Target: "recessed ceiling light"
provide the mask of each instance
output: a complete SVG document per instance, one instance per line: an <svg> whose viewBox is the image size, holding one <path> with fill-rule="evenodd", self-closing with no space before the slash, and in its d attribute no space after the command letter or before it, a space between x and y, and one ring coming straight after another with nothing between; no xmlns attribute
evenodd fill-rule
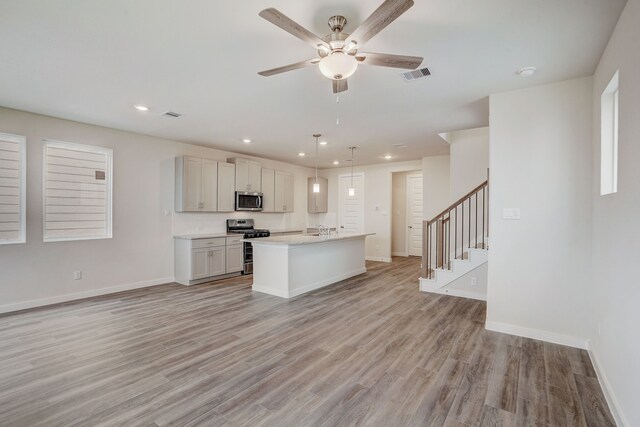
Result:
<svg viewBox="0 0 640 427"><path fill-rule="evenodd" d="M243 141L241 142L248 144L252 142L251 139L247 138L245 138L241 140Z"/></svg>
<svg viewBox="0 0 640 427"><path fill-rule="evenodd" d="M149 107L142 105L136 105L133 107L140 111L148 111L149 109Z"/></svg>
<svg viewBox="0 0 640 427"><path fill-rule="evenodd" d="M304 152L300 152L297 154L301 157L304 157L306 154Z"/></svg>
<svg viewBox="0 0 640 427"><path fill-rule="evenodd" d="M319 144L324 146L328 144L327 141L320 141Z"/></svg>
<svg viewBox="0 0 640 427"><path fill-rule="evenodd" d="M524 78L531 77L535 74L537 70L536 67L524 67L518 71L518 74L522 77L526 77Z"/></svg>
<svg viewBox="0 0 640 427"><path fill-rule="evenodd" d="M341 163L338 161L333 161L334 166L335 165L339 165Z"/></svg>
<svg viewBox="0 0 640 427"><path fill-rule="evenodd" d="M393 158L392 157L391 155L390 155L385 155L384 158L388 160Z"/></svg>

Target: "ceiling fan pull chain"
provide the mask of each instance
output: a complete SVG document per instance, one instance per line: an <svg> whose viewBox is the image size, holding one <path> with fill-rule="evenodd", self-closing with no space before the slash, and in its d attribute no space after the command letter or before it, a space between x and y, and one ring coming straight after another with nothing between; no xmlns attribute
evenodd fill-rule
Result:
<svg viewBox="0 0 640 427"><path fill-rule="evenodd" d="M340 124L339 110L339 106L340 98L338 94L336 97L336 126L339 126Z"/></svg>

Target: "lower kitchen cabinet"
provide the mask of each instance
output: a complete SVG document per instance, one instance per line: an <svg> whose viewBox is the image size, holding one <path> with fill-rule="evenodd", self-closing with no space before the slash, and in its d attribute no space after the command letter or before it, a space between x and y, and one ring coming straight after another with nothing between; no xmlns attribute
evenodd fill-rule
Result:
<svg viewBox="0 0 640 427"><path fill-rule="evenodd" d="M175 238L175 278L178 283L185 285L190 285L223 278L242 273L243 267L243 244L238 235L229 237L199 238Z"/></svg>
<svg viewBox="0 0 640 427"><path fill-rule="evenodd" d="M226 251L225 255L226 261L226 272L238 272L242 271L244 267L243 252L243 244L241 243L239 244L226 246Z"/></svg>

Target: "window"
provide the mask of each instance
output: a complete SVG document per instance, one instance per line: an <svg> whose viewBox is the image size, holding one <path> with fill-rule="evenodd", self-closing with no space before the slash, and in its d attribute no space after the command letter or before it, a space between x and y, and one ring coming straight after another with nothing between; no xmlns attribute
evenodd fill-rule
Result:
<svg viewBox="0 0 640 427"><path fill-rule="evenodd" d="M112 238L112 150L100 147L45 140L44 149L44 225L43 238L44 242Z"/></svg>
<svg viewBox="0 0 640 427"><path fill-rule="evenodd" d="M26 239L25 203L26 165L26 148L25 137L6 133L0 133L0 244L25 243Z"/></svg>
<svg viewBox="0 0 640 427"><path fill-rule="evenodd" d="M619 74L617 71L601 96L601 195L611 194L617 192L618 158L618 136Z"/></svg>

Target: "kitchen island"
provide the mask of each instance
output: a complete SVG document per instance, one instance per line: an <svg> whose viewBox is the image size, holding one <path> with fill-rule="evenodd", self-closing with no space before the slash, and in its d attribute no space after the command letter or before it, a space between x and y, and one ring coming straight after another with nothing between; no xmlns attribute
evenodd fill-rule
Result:
<svg viewBox="0 0 640 427"><path fill-rule="evenodd" d="M376 233L341 234L327 236L301 235L276 236L247 240L253 244L253 290L284 298L290 298L366 272L365 259L365 237Z"/></svg>

